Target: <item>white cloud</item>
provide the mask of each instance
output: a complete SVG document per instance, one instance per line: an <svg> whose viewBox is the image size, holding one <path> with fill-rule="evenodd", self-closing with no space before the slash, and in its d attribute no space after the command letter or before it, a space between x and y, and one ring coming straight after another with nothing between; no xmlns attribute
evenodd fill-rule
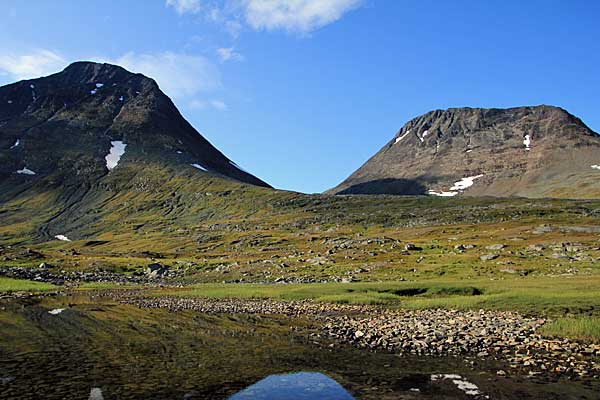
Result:
<svg viewBox="0 0 600 400"><path fill-rule="evenodd" d="M241 21L254 30L282 30L295 33L306 34L338 20L346 13L360 6L364 0L226 0L221 2L222 6L217 6L215 1L211 2L211 8L205 11L206 16L212 21L223 25L224 29L234 37L238 36L243 27ZM175 7L179 14L192 13L196 14L203 10L199 0L167 0L167 5Z"/></svg>
<svg viewBox="0 0 600 400"><path fill-rule="evenodd" d="M166 0L166 6L170 6L174 8L179 14L190 13L196 13L200 12L202 8L200 0Z"/></svg>
<svg viewBox="0 0 600 400"><path fill-rule="evenodd" d="M231 48L221 48L217 49L217 53L219 57L222 62L231 61L242 61L245 59L244 58L240 53L236 52L234 48L230 47Z"/></svg>
<svg viewBox="0 0 600 400"><path fill-rule="evenodd" d="M273 30L282 29L289 32L306 33L313 31L338 20L347 12L359 6L362 0L288 0L284 1L270 0L241 0L244 8L246 23L255 30Z"/></svg>
<svg viewBox="0 0 600 400"><path fill-rule="evenodd" d="M17 54L0 55L0 74L4 75L8 75L11 79L18 80L36 78L58 72L67 66L68 62L62 56L55 52L43 49L38 49L28 54L15 55Z"/></svg>
<svg viewBox="0 0 600 400"><path fill-rule="evenodd" d="M170 52L151 54L139 54L131 52L113 60L100 59L100 61L119 65L132 72L141 73L156 80L159 85L164 92L175 99L183 99L190 98L201 92L208 92L220 88L221 84L220 74L216 66L204 57Z"/></svg>

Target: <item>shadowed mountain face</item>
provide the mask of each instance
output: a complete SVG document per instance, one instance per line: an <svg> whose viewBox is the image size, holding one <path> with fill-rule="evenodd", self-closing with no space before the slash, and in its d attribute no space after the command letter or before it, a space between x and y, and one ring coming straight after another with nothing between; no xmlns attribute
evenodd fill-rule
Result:
<svg viewBox="0 0 600 400"><path fill-rule="evenodd" d="M169 98L162 92L154 81L140 74L133 74L118 66L78 61L61 72L47 77L19 82L0 88L0 185L18 185L25 181L48 178L69 180L76 176L78 180L98 181L107 175L114 165L107 166L107 157L116 145L112 158L122 168L135 163L159 162L185 169L194 169L199 172L261 186L269 186L259 179L240 169L207 141L184 119ZM119 148L124 146L124 152L119 159Z"/></svg>
<svg viewBox="0 0 600 400"><path fill-rule="evenodd" d="M470 195L506 197L510 196L576 198L600 198L600 136L589 129L582 121L560 108L547 106L504 109L486 109L464 108L433 111L410 121L376 154L342 183L328 192L340 194L416 194L416 188L423 193L441 196Z"/></svg>
<svg viewBox="0 0 600 400"><path fill-rule="evenodd" d="M191 218L206 192L217 187L224 191L253 190L270 185L242 170L208 142L181 115L175 106L153 80L140 74L133 74L118 66L78 61L61 72L47 77L19 82L0 88L0 205L5 206L4 222L22 224L41 241L68 232L84 235L109 231L122 222L116 215L138 216L145 212L155 216L171 214L168 218L174 219L175 209Z"/></svg>

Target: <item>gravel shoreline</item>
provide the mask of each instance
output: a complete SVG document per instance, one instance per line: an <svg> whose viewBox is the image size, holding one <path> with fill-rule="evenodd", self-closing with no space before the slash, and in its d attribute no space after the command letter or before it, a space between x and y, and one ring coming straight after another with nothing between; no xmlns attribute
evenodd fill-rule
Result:
<svg viewBox="0 0 600 400"><path fill-rule="evenodd" d="M554 380L558 378L596 380L600 378L600 344L581 343L567 339L558 340L544 337L536 331L547 321L541 319L527 318L515 312L435 310L396 310L373 306L316 303L308 300L287 302L270 300L162 297L148 298L132 291L117 291L103 294L126 304L130 304L143 308L161 308L173 311L190 310L210 314L236 313L251 314L276 314L294 317L311 317L318 332L310 334L312 338L333 342L328 346L350 345L371 350L392 352L399 355L407 354L425 356L461 356L467 361L491 359L497 360L506 365L506 370L497 370L497 376L516 374Z"/></svg>

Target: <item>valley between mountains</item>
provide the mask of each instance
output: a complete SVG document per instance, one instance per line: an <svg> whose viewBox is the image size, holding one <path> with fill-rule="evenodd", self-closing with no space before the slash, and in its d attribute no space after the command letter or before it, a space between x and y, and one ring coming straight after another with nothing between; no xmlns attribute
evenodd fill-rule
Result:
<svg viewBox="0 0 600 400"><path fill-rule="evenodd" d="M104 389L105 398L128 398L123 383L138 351L148 352L140 363L149 384L131 387L132 399L164 389L164 398L226 398L268 371L263 360L257 368L226 366L241 371L240 380L218 388L218 382L197 391L176 361L169 385L160 387L161 377L151 366L157 354L191 365L197 375L209 374L223 354L232 354L233 339L248 336L251 350L271 341L273 353L314 354L314 361L335 350L327 366L361 398L510 398L516 386L525 398L595 398L600 378L600 138L581 121L561 108L544 106L492 109L465 108L433 111L409 122L372 158L346 180L325 194L310 195L278 190L238 166L197 132L152 79L114 65L79 62L49 76L0 87L0 335L0 352L7 361L1 375L0 392L9 398L30 389L24 382L31 378L40 388L51 387L50 377L30 377L19 365L36 365L30 354L52 346L68 347L63 331L79 343L89 340L92 347L79 349L98 363L85 366L95 378L61 382L47 398L58 398L73 391L87 395L91 386L108 376L113 389ZM384 381L376 393L342 358L369 359ZM401 386L385 366L424 356L430 362ZM184 345L194 349L194 342L224 352L199 364L189 360ZM78 365L76 351L57 352L61 366L72 372ZM119 340L114 353L108 340L113 329ZM121 367L111 371L105 363L112 358ZM55 359L44 354L40 362L50 366ZM291 332L294 339L279 341L280 336ZM107 369L98 375L94 365Z"/></svg>

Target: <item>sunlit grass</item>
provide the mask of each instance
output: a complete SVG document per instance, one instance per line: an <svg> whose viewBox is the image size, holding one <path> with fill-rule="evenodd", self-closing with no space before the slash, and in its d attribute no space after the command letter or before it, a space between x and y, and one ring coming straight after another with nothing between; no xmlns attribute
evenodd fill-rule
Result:
<svg viewBox="0 0 600 400"><path fill-rule="evenodd" d="M549 336L568 337L586 340L591 340L596 342L600 342L600 317L575 317L573 318L561 318L547 324L542 327L542 333Z"/></svg>
<svg viewBox="0 0 600 400"><path fill-rule="evenodd" d="M0 277L0 292L17 292L21 291L34 292L39 292L50 291L58 288L52 284L25 280L21 280L8 278L4 278Z"/></svg>

